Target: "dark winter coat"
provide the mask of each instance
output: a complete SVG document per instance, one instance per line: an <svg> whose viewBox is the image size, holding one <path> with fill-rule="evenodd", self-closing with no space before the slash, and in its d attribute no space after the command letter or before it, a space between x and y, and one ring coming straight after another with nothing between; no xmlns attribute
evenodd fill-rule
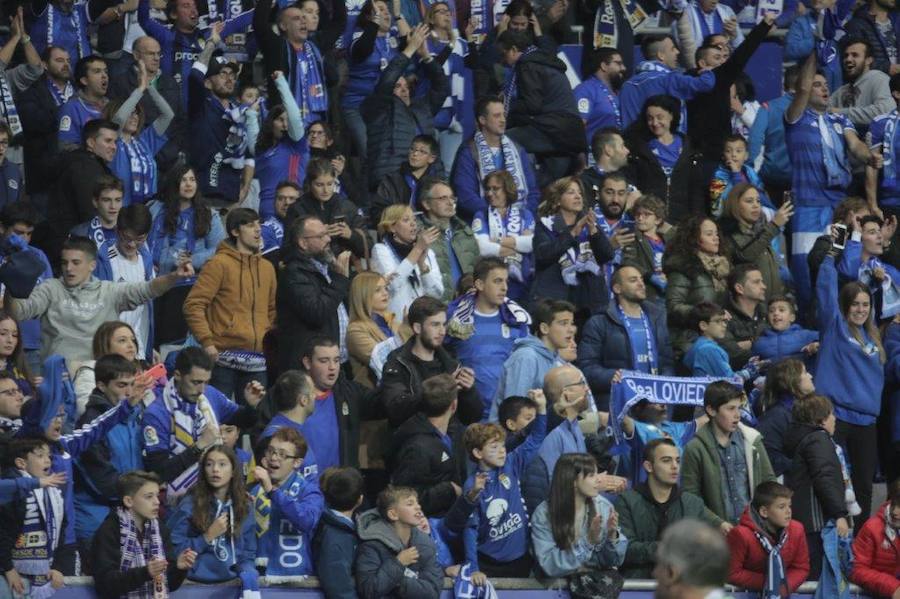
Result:
<svg viewBox="0 0 900 599"><path fill-rule="evenodd" d="M829 520L846 517L848 513L845 501L845 488L840 465L832 439L826 431L820 427L804 424L794 423L788 432L785 441L785 455L792 460L790 469L785 473L785 484L794 491L792 503L793 518L802 523L807 532L819 532Z"/></svg>

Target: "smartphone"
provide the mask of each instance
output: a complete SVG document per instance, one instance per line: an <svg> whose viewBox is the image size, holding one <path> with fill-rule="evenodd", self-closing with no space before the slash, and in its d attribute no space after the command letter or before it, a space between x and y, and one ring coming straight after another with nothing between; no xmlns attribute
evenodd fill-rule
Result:
<svg viewBox="0 0 900 599"><path fill-rule="evenodd" d="M338 215L340 216L336 216L333 220L333 224L339 224L345 222L346 218L342 215Z"/></svg>
<svg viewBox="0 0 900 599"><path fill-rule="evenodd" d="M153 379L164 378L167 374L166 368L163 363L159 363L146 370L144 374L149 375Z"/></svg>
<svg viewBox="0 0 900 599"><path fill-rule="evenodd" d="M833 247L844 250L847 238L848 230L847 226L843 224L833 224L834 234L834 238L832 243Z"/></svg>

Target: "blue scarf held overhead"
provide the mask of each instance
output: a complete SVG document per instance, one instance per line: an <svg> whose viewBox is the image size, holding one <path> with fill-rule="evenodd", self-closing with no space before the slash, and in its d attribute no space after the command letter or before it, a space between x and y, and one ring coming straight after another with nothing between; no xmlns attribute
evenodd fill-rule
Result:
<svg viewBox="0 0 900 599"><path fill-rule="evenodd" d="M618 48L618 21L613 2L619 2L624 18L633 31L648 18L648 14L636 0L603 0L595 11L593 46L595 50L604 47Z"/></svg>
<svg viewBox="0 0 900 599"><path fill-rule="evenodd" d="M477 292L471 291L452 301L448 309L448 317L447 334L453 337L465 340L474 335L474 317ZM498 310L503 324L511 328L517 328L528 327L531 323L531 318L528 312L514 301L506 298Z"/></svg>
<svg viewBox="0 0 900 599"><path fill-rule="evenodd" d="M622 422L631 409L640 401L645 400L654 403L669 405L683 405L702 406L706 387L710 384L719 380L725 380L740 387L744 384L739 378L727 379L711 377L679 377L647 374L630 370L624 370L621 382L612 384L610 404L610 423L616 442L621 443L624 439Z"/></svg>
<svg viewBox="0 0 900 599"><path fill-rule="evenodd" d="M326 112L328 108L328 99L324 76L322 69L322 58L318 48L310 41L306 41L301 49L295 51L290 43L285 40L290 58L298 63L292 78L294 96L300 108L305 128L313 121L312 116L318 113Z"/></svg>

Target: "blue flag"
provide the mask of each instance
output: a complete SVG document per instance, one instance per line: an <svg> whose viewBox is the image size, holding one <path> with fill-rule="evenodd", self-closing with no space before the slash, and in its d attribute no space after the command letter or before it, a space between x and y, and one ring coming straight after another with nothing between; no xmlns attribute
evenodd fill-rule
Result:
<svg viewBox="0 0 900 599"><path fill-rule="evenodd" d="M477 586L473 584L471 579L472 567L471 562L467 562L462 565L454 582L453 591L453 597L456 599L497 599L498 595L495 589L490 581L486 581L485 586Z"/></svg>

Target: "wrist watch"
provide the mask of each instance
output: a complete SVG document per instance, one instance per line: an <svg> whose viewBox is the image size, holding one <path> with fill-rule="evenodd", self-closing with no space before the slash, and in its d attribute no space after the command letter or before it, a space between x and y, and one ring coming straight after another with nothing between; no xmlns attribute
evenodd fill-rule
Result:
<svg viewBox="0 0 900 599"><path fill-rule="evenodd" d="M21 42L24 44L30 44L31 42L31 36L27 34L24 34L21 38Z"/></svg>

